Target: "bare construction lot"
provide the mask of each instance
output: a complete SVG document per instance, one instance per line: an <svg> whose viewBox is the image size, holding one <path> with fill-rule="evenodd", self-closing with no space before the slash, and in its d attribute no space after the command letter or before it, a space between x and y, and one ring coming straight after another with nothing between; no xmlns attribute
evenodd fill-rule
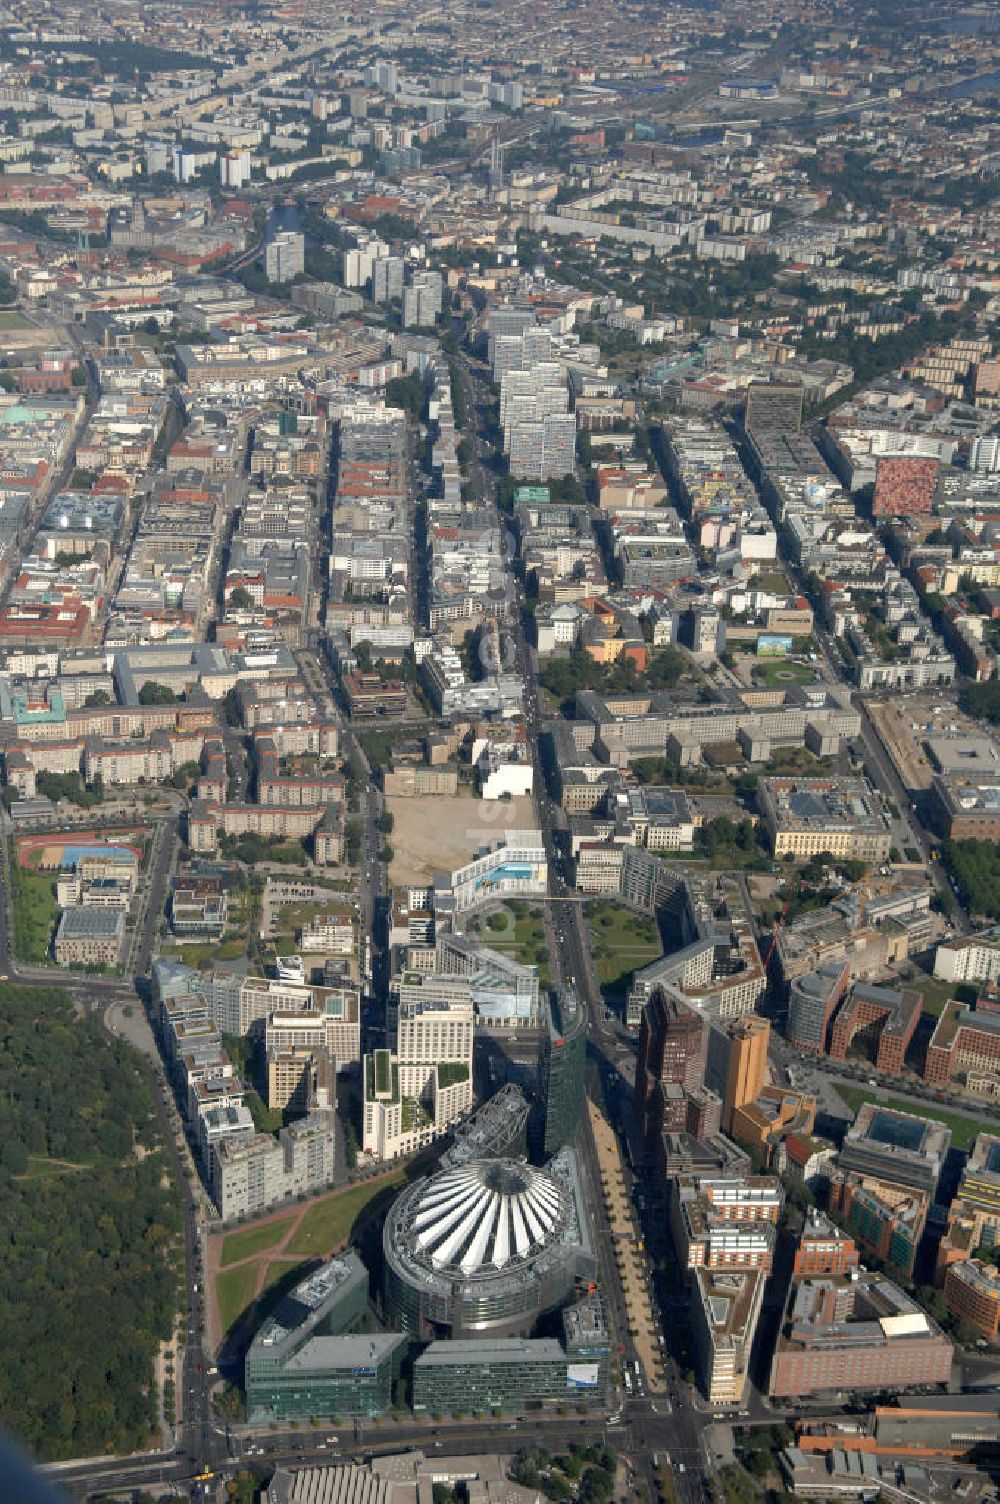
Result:
<svg viewBox="0 0 1000 1504"><path fill-rule="evenodd" d="M393 818L393 830L387 838L394 854L388 871L392 885L422 884L430 882L436 870L452 870L470 860L478 847L499 837L506 830L534 829L536 824L532 798L528 796L513 798L508 801L483 801L470 792L467 796L386 797L386 808Z"/></svg>

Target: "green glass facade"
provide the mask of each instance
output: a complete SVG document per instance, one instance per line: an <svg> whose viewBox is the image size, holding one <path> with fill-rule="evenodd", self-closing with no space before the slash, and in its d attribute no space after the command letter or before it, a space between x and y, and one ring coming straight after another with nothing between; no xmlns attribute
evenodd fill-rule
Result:
<svg viewBox="0 0 1000 1504"><path fill-rule="evenodd" d="M353 1335L314 1339L287 1361L273 1363L248 1355L246 1369L248 1420L256 1423L344 1415L375 1416L392 1405L394 1383L399 1376L409 1341L398 1333L375 1336Z"/></svg>
<svg viewBox="0 0 1000 1504"><path fill-rule="evenodd" d="M566 1404L602 1404L605 1399L598 1365L572 1361L557 1339L500 1339L480 1341L433 1342L413 1366L413 1407L415 1414L439 1412L443 1414L522 1410L530 1401Z"/></svg>

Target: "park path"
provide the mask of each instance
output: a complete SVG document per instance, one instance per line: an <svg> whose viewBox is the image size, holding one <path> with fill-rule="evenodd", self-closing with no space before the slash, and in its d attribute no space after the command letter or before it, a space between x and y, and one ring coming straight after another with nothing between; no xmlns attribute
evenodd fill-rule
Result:
<svg viewBox="0 0 1000 1504"><path fill-rule="evenodd" d="M399 1165L393 1165L384 1172L331 1190L305 1203L277 1210L259 1219L228 1231L214 1230L206 1240L206 1261L208 1337L212 1351L218 1351L227 1335L222 1331L217 1295L217 1281L219 1276L255 1263L259 1264L248 1311L266 1288L273 1263L303 1263L317 1255L290 1252L288 1246L297 1233L303 1221L315 1207L357 1189L361 1185L377 1187L398 1173ZM222 1257L227 1238L233 1234L265 1227L290 1218L280 1239L268 1247L223 1264Z"/></svg>

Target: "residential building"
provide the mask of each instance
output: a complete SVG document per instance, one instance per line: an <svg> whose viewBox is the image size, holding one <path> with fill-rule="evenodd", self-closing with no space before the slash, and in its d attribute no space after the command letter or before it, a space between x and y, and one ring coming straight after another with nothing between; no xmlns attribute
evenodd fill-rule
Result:
<svg viewBox="0 0 1000 1504"><path fill-rule="evenodd" d="M328 1109L319 1109L282 1129L278 1135L256 1134L246 1141L225 1141L213 1147L212 1188L222 1221L229 1222L255 1215L295 1195L314 1193L332 1183L335 1167L335 1113Z"/></svg>
<svg viewBox="0 0 1000 1504"><path fill-rule="evenodd" d="M782 1203L780 1182L769 1176L707 1174L679 1175L674 1181L668 1215L678 1264L686 1271L701 1269L718 1270L755 1269L770 1273L775 1249L777 1224Z"/></svg>
<svg viewBox="0 0 1000 1504"><path fill-rule="evenodd" d="M268 280L273 283L288 283L304 271L304 255L305 247L303 234L295 231L279 231L267 243L265 249L265 269Z"/></svg>

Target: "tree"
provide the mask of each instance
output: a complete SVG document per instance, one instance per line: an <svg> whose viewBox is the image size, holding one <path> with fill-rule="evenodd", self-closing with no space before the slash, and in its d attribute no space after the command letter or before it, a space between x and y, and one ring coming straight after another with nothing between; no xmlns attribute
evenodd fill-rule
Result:
<svg viewBox="0 0 1000 1504"><path fill-rule="evenodd" d="M244 586L238 584L229 594L228 603L233 609L242 610L248 610L253 608L255 603L251 594Z"/></svg>
<svg viewBox="0 0 1000 1504"><path fill-rule="evenodd" d="M177 1253L182 1224L169 1160L162 1150L148 1075L142 1059L126 1044L108 1039L95 1019L77 1018L63 994L43 987L0 986L5 1045L0 1055L0 1144L5 1146L0 1174L5 1180L0 1215L0 1412L25 1445L48 1460L147 1447L156 1423L152 1356L173 1329L178 1297ZM22 1180L10 1178L11 1153L19 1166L34 1154L48 1162L46 1175ZM58 1249L59 1279L51 1276L52 1249ZM53 1361L36 1363L41 1343Z"/></svg>
<svg viewBox="0 0 1000 1504"><path fill-rule="evenodd" d="M113 705L114 703L113 697L105 690L99 689L88 695L84 702L85 708L94 708Z"/></svg>
<svg viewBox="0 0 1000 1504"><path fill-rule="evenodd" d="M227 692L223 702L223 710L227 725L231 727L239 727L242 723L242 719L238 694L235 687Z"/></svg>
<svg viewBox="0 0 1000 1504"><path fill-rule="evenodd" d="M978 719L984 719L993 724L1000 723L1000 680L993 679L982 683L966 683L961 689L959 699L960 708L967 714Z"/></svg>
<svg viewBox="0 0 1000 1504"><path fill-rule="evenodd" d="M176 703L177 697L174 691L167 686L152 680L147 680L143 685L139 693L139 701L141 705L146 706L166 705Z"/></svg>

